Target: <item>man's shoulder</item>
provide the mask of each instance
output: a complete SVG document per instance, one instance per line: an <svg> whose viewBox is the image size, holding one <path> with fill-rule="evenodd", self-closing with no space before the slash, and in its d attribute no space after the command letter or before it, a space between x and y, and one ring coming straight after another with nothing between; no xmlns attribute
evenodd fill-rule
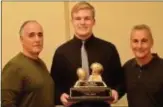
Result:
<svg viewBox="0 0 163 107"><path fill-rule="evenodd" d="M104 46L111 47L115 47L115 45L111 42L100 38L96 37L96 39L95 39L97 43L98 43Z"/></svg>
<svg viewBox="0 0 163 107"><path fill-rule="evenodd" d="M7 69L14 68L15 69L19 67L19 66L22 62L22 60L20 58L20 53L18 54L13 57L7 62L3 68L3 71Z"/></svg>
<svg viewBox="0 0 163 107"><path fill-rule="evenodd" d="M106 40L96 37L96 41L98 41L100 43L107 45L115 45L111 42Z"/></svg>
<svg viewBox="0 0 163 107"><path fill-rule="evenodd" d="M22 62L20 60L20 56L21 56L19 52L18 54L17 54L11 58L8 62L9 63L15 63Z"/></svg>
<svg viewBox="0 0 163 107"><path fill-rule="evenodd" d="M132 58L128 60L124 63L123 68L124 66L124 68L129 66L133 66L131 65L136 64L135 59L136 58Z"/></svg>
<svg viewBox="0 0 163 107"><path fill-rule="evenodd" d="M154 61L158 63L158 65L163 66L163 58L156 53L153 54L154 58L152 58L156 60Z"/></svg>
<svg viewBox="0 0 163 107"><path fill-rule="evenodd" d="M61 52L70 48L71 48L71 47L73 44L73 39L71 39L65 42L59 46L58 47L56 50L57 52Z"/></svg>

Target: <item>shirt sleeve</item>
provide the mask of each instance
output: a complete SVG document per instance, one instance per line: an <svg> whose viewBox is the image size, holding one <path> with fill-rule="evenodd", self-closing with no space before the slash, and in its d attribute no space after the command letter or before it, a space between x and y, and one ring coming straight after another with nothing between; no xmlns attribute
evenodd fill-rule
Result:
<svg viewBox="0 0 163 107"><path fill-rule="evenodd" d="M112 67L113 71L114 85L113 87L115 87L113 88L117 90L119 95L119 100L125 93L125 86L124 81L125 77L124 79L124 73L121 63L119 54L115 46L113 46L113 53L111 59L112 57L112 65L113 69Z"/></svg>
<svg viewBox="0 0 163 107"><path fill-rule="evenodd" d="M17 107L18 103L19 96L21 89L21 79L22 81L21 77L22 78L19 73L20 69L13 64L9 63L11 64L7 64L4 68L2 72L2 92L1 90L2 94L2 107Z"/></svg>
<svg viewBox="0 0 163 107"><path fill-rule="evenodd" d="M66 87L62 84L64 84L63 78L64 80L64 71L66 70L64 64L65 66L64 61L64 59L62 55L56 52L54 55L51 68L51 73L50 73L55 83L55 95L54 93L55 97L55 103L56 105L60 105L62 104L60 100L60 98L61 94L65 92L64 90L66 89L63 87Z"/></svg>

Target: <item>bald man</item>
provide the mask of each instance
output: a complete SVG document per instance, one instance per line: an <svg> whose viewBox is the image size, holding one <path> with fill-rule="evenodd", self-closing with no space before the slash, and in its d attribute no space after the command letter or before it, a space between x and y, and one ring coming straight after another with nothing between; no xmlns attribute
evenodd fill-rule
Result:
<svg viewBox="0 0 163 107"><path fill-rule="evenodd" d="M2 74L2 107L54 107L54 84L52 79L45 64L44 63L39 57L39 55L43 48L43 29L42 27L37 21L33 20L29 20L24 22L20 28L19 35L20 33L20 40L23 48L22 52L20 52L7 63L3 69Z"/></svg>

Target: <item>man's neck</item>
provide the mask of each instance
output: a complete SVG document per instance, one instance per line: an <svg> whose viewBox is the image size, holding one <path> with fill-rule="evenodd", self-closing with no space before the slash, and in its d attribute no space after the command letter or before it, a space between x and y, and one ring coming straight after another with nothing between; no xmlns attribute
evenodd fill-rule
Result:
<svg viewBox="0 0 163 107"><path fill-rule="evenodd" d="M154 55L150 54L149 55L145 57L140 59L136 59L136 60L138 64L138 65L142 66L147 64L152 60L153 56Z"/></svg>
<svg viewBox="0 0 163 107"><path fill-rule="evenodd" d="M38 55L40 54L30 54L30 53L25 51L24 49L22 53L26 56L30 58L35 60L39 58Z"/></svg>
<svg viewBox="0 0 163 107"><path fill-rule="evenodd" d="M80 36L76 34L74 35L79 39L84 41L85 40L86 40L91 37L92 33L86 36Z"/></svg>

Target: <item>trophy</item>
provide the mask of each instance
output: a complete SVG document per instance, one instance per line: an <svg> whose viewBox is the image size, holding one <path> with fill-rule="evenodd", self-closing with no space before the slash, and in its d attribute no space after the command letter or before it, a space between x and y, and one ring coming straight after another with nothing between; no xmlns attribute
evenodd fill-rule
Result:
<svg viewBox="0 0 163 107"><path fill-rule="evenodd" d="M85 100L84 101L96 100L100 101L99 100L105 101L105 100L109 101L107 100L113 100L111 93L111 88L107 87L107 86L103 80L102 79L101 74L103 71L103 66L99 63L95 62L97 63L93 63L90 68L91 68L91 74L88 78L88 75L86 71L83 70L85 69L79 68L78 67L77 72L78 80L72 88L70 88L70 96L68 100L71 101L81 101Z"/></svg>

